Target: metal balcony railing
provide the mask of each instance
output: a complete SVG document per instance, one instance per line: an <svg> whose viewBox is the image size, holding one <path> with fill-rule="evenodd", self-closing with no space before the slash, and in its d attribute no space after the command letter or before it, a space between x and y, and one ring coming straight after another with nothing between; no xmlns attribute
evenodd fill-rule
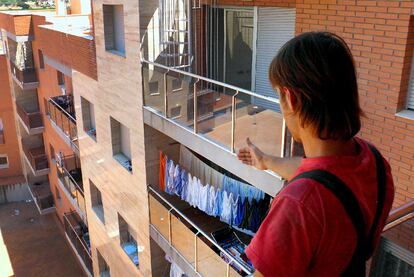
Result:
<svg viewBox="0 0 414 277"><path fill-rule="evenodd" d="M197 272L205 276L214 273L214 276L236 276L240 275L232 268L232 265L237 267L243 271L246 275L252 275L251 270L229 254L212 238L202 230L191 220L154 189L148 185L149 195L150 222L159 232L185 259L193 268ZM213 249L217 249L221 254L217 254ZM178 218L175 214L178 214Z"/></svg>
<svg viewBox="0 0 414 277"><path fill-rule="evenodd" d="M31 112L27 112L25 108L19 104L17 102L16 105L17 113L29 130L31 129L43 127L43 123L42 116L40 112L41 111Z"/></svg>
<svg viewBox="0 0 414 277"><path fill-rule="evenodd" d="M383 232L385 232L413 218L414 218L414 201L411 201L391 211L389 217L388 217L386 226L384 228Z"/></svg>
<svg viewBox="0 0 414 277"><path fill-rule="evenodd" d="M35 183L29 184L29 188L32 195L40 211L41 212L50 209L54 207L54 203L53 196L50 190L50 186L48 182L37 182Z"/></svg>
<svg viewBox="0 0 414 277"><path fill-rule="evenodd" d="M34 171L38 171L42 170L47 169L49 168L47 155L46 155L45 151L44 146L37 147L33 148L30 148L23 143L22 144L23 151L29 162Z"/></svg>
<svg viewBox="0 0 414 277"><path fill-rule="evenodd" d="M21 84L31 83L35 83L38 82L35 68L31 68L19 69L11 60L10 62L11 72Z"/></svg>
<svg viewBox="0 0 414 277"><path fill-rule="evenodd" d="M66 156L62 157L61 161L56 161L57 174L59 179L62 183L64 187L69 194L76 203L78 207L85 216L86 214L86 207L83 187L82 176L80 165L76 155Z"/></svg>
<svg viewBox="0 0 414 277"><path fill-rule="evenodd" d="M64 134L70 141L71 145L78 150L79 150L78 140L75 115L74 113L73 100L72 96L68 95L56 96L58 97L49 98L45 104L46 104L47 113L49 117L55 124Z"/></svg>
<svg viewBox="0 0 414 277"><path fill-rule="evenodd" d="M291 155L291 141L288 137L285 122L281 114L278 99L261 95L244 89L177 69L172 68L142 59L142 68L144 99L144 105L149 108L195 133L203 136L233 153L238 149L244 146L248 137L254 141L258 146L266 152L278 156L286 156Z"/></svg>
<svg viewBox="0 0 414 277"><path fill-rule="evenodd" d="M93 273L92 262L88 229L77 215L75 212L74 212L64 214L64 224L65 232L74 248L84 264L89 273L92 277L91 273Z"/></svg>

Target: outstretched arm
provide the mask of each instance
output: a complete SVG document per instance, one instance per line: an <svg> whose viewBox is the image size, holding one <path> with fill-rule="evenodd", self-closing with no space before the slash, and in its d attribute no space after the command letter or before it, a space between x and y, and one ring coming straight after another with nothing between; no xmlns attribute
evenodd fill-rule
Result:
<svg viewBox="0 0 414 277"><path fill-rule="evenodd" d="M239 160L248 165L254 166L258 169L263 170L271 170L278 174L283 178L287 180L290 180L301 163L302 157L281 158L265 154L247 138L247 147L240 149L238 156Z"/></svg>

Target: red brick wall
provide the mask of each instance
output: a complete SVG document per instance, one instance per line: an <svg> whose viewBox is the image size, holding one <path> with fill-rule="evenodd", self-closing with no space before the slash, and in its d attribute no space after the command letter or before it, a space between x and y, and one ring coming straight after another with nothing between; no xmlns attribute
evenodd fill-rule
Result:
<svg viewBox="0 0 414 277"><path fill-rule="evenodd" d="M29 15L13 15L2 13L0 11L0 28L5 30L15 35L28 35L33 33L33 31L31 23L31 16Z"/></svg>
<svg viewBox="0 0 414 277"><path fill-rule="evenodd" d="M5 144L0 144L0 154L7 154L9 161L9 168L5 169L0 169L0 185L4 185L13 184L18 182L15 177L23 177L22 166L20 156L19 147L14 114L13 106L9 82L8 69L7 65L8 61L5 55L0 55L0 118L2 118ZM20 179L20 182L25 181Z"/></svg>
<svg viewBox="0 0 414 277"><path fill-rule="evenodd" d="M412 57L413 44L412 29L412 20L410 23L410 14L414 13L414 1L402 1L322 0L297 0L297 15L296 30L298 34L307 31L321 31L326 30L334 32L343 37L349 45L354 55L358 73L358 80L362 107L366 114L363 123L362 136L376 144L391 163L396 187L396 192L394 206L398 206L414 198L414 120L405 119L394 115L405 106L409 74Z"/></svg>
<svg viewBox="0 0 414 277"><path fill-rule="evenodd" d="M44 24L45 20L44 17L38 16L33 16L35 40L37 42L38 48L42 50L43 54L96 80L97 78L96 60L95 41L49 29L38 27L40 25Z"/></svg>

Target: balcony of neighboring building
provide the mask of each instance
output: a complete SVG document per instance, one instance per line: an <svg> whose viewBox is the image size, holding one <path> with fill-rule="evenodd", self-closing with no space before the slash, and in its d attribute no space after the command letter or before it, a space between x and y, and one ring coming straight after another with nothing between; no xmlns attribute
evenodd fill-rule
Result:
<svg viewBox="0 0 414 277"><path fill-rule="evenodd" d="M28 188L34 202L40 214L47 214L55 211L55 208L53 196L50 190L50 184L48 180L47 176L37 177L29 174L28 179Z"/></svg>
<svg viewBox="0 0 414 277"><path fill-rule="evenodd" d="M1 127L0 132L0 144L5 144L4 133L4 131Z"/></svg>
<svg viewBox="0 0 414 277"><path fill-rule="evenodd" d="M26 162L29 167L32 174L37 177L47 175L49 172L49 165L47 156L45 150L42 135L36 135L22 138L23 155Z"/></svg>
<svg viewBox="0 0 414 277"><path fill-rule="evenodd" d="M82 219L86 222L86 209L81 167L79 157L76 155L66 155L68 156L56 157L56 165L59 183L62 189Z"/></svg>
<svg viewBox="0 0 414 277"><path fill-rule="evenodd" d="M19 85L21 89L26 90L36 89L38 86L38 81L36 71L34 65L32 49L31 41L27 41L17 42L9 38L7 40L11 74L15 82Z"/></svg>
<svg viewBox="0 0 414 277"><path fill-rule="evenodd" d="M68 241L83 268L85 272L88 276L92 276L93 271L92 264L92 259L91 255L89 233L88 228L76 212L71 212L64 215L64 224L65 234Z"/></svg>
<svg viewBox="0 0 414 277"><path fill-rule="evenodd" d="M32 92L22 93L16 92L16 109L18 117L28 135L34 135L42 133L44 130L42 115L39 108L38 102L37 95L36 91L30 91Z"/></svg>
<svg viewBox="0 0 414 277"><path fill-rule="evenodd" d="M76 122L76 118L73 100L73 95L62 95L60 96L52 97L45 101L46 113L56 131L61 137L72 149L74 151L79 154L78 136L77 131Z"/></svg>

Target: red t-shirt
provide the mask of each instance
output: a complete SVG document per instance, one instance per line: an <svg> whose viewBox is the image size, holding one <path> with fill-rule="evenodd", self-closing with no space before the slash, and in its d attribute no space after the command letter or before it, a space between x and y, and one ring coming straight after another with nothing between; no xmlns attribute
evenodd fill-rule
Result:
<svg viewBox="0 0 414 277"><path fill-rule="evenodd" d="M322 185L310 179L300 179L291 183L278 194L273 201L269 213L263 222L260 228L248 247L246 253L256 269L266 276L339 276L348 265L356 247L356 233L351 220L338 199L327 189ZM377 191L377 178L375 157L364 140L356 138L359 148L358 154L354 156L335 156L312 158L304 158L295 175L314 169L322 169L330 172L338 177L351 189L358 200L363 213L367 236L376 211ZM393 181L389 164L385 161L387 173L387 184L385 204L380 222L380 228L376 231L375 244L378 243L380 235L393 202L394 192Z"/></svg>

